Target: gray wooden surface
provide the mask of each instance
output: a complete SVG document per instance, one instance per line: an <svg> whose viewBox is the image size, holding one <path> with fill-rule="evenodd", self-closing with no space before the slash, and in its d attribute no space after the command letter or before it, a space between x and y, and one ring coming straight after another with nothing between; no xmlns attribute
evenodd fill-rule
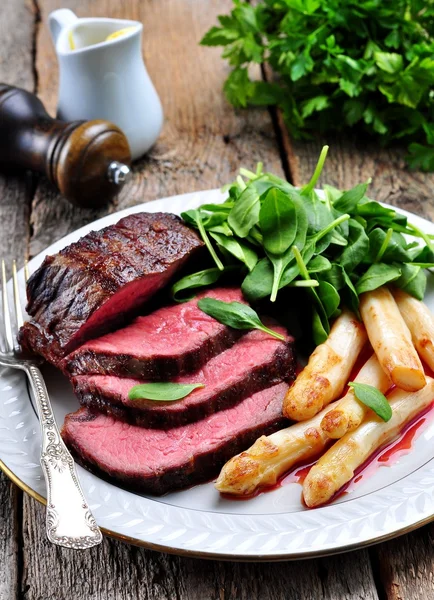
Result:
<svg viewBox="0 0 434 600"><path fill-rule="evenodd" d="M21 263L26 256L32 256L63 235L105 213L167 195L215 187L231 180L240 165L250 167L261 159L267 169L289 176L296 185L307 179L322 143L292 144L282 126L280 116L263 110L235 111L226 103L220 90L227 70L217 50L200 48L197 42L219 13L229 10L230 0L71 0L67 4L81 16L107 16L140 19L144 24L143 50L146 64L163 102L166 118L163 135L148 156L135 165L133 182L114 204L99 212L73 208L44 182L22 175L0 176L0 254L8 259L15 257ZM0 475L0 600L126 600L134 597L143 600L250 600L317 599L344 600L432 600L434 596L434 526L429 526L398 539L364 550L329 558L282 564L241 564L195 560L154 553L106 539L101 547L82 554L52 547L44 539L44 509ZM39 94L53 115L56 107L57 67L46 24L48 13L63 4L54 0L0 0L0 81L22 86ZM372 176L372 195L433 219L434 215L434 177L405 170L401 151L380 151L377 146L341 139L327 140L332 147L322 180L344 188Z"/></svg>

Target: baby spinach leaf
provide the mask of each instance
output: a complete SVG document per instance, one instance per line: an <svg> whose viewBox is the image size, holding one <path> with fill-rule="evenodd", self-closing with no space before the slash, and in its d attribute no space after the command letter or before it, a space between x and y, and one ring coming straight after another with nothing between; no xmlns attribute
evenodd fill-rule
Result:
<svg viewBox="0 0 434 600"><path fill-rule="evenodd" d="M254 185L248 185L241 194L234 204L234 205L228 216L228 223L231 228L238 237L246 238L253 226L259 221L260 203L260 198L257 190Z"/></svg>
<svg viewBox="0 0 434 600"><path fill-rule="evenodd" d="M329 330L324 326L324 322L321 318L319 313L317 309L313 306L312 313L312 333L315 344L319 345L325 342L328 338Z"/></svg>
<svg viewBox="0 0 434 600"><path fill-rule="evenodd" d="M367 263L378 262L390 263L395 262L406 262L410 261L410 256L405 248L405 241L400 233L394 232L392 228L386 232L384 230L377 227L371 231L369 235L370 249L367 258Z"/></svg>
<svg viewBox="0 0 434 600"><path fill-rule="evenodd" d="M357 206L355 211L357 215L368 218L377 217L387 220L393 221L397 214L394 210L390 208L384 207L378 202L374 201L369 201L364 203L360 202Z"/></svg>
<svg viewBox="0 0 434 600"><path fill-rule="evenodd" d="M329 271L332 267L332 263L325 257L321 255L317 255L312 258L307 264L307 268L310 274L315 273L321 273L325 271Z"/></svg>
<svg viewBox="0 0 434 600"><path fill-rule="evenodd" d="M200 383L186 384L157 382L159 383L148 383L136 385L129 390L128 396L130 400L135 400L144 399L163 402L171 402L184 398L196 389L206 387Z"/></svg>
<svg viewBox="0 0 434 600"><path fill-rule="evenodd" d="M341 197L337 199L334 203L334 208L338 210L343 213L354 212L360 200L365 196L369 181L368 182L359 184L347 191L343 193Z"/></svg>
<svg viewBox="0 0 434 600"><path fill-rule="evenodd" d="M396 266L383 263L372 264L368 269L360 278L357 282L356 286L356 290L359 295L365 292L373 290L399 278L401 274L401 269Z"/></svg>
<svg viewBox="0 0 434 600"><path fill-rule="evenodd" d="M340 290L345 287L345 283L342 266L332 262L330 270L320 272L319 276L322 280L326 281L335 287L335 289Z"/></svg>
<svg viewBox="0 0 434 600"><path fill-rule="evenodd" d="M211 237L216 241L218 245L226 250L247 266L250 272L254 267L258 260L258 255L249 245L242 240L238 240L233 237L229 237L218 233L210 232Z"/></svg>
<svg viewBox="0 0 434 600"><path fill-rule="evenodd" d="M277 188L272 188L267 193L260 208L259 221L263 237L263 243L265 250L269 253L278 255L284 253L294 241L297 230L297 212L290 196L285 194Z"/></svg>
<svg viewBox="0 0 434 600"><path fill-rule="evenodd" d="M211 268L194 273L186 276L181 279L172 286L171 293L173 299L178 302L184 302L190 300L195 296L198 289L209 286L217 282L222 275L238 270L236 266L226 266L223 272L217 268Z"/></svg>
<svg viewBox="0 0 434 600"><path fill-rule="evenodd" d="M396 285L419 300L423 300L425 293L427 281L426 275L421 267L408 264L403 264L401 267L401 276L395 282Z"/></svg>
<svg viewBox="0 0 434 600"><path fill-rule="evenodd" d="M340 303L340 296L337 290L329 283L325 281L319 281L319 288L316 290L319 297L323 306L328 319L332 318L335 314L339 307Z"/></svg>
<svg viewBox="0 0 434 600"><path fill-rule="evenodd" d="M351 273L364 259L369 249L369 239L365 232L364 228L354 219L349 219L349 230L348 245L343 251L339 259L339 264L345 269L347 273Z"/></svg>
<svg viewBox="0 0 434 600"><path fill-rule="evenodd" d="M330 209L326 205L318 196L315 191L311 191L310 193L303 196L303 204L306 210L308 221L308 232L312 235L317 233L323 229L335 219Z"/></svg>
<svg viewBox="0 0 434 600"><path fill-rule="evenodd" d="M285 337L279 333L268 328L261 322L257 313L248 305L237 302L232 302L228 303L211 298L203 298L198 301L198 306L201 310L221 323L233 328L242 330L257 329L261 330L278 339L284 341Z"/></svg>
<svg viewBox="0 0 434 600"><path fill-rule="evenodd" d="M371 385L349 381L348 386L354 390L355 395L358 400L367 406L377 414L382 420L386 422L390 420L392 416L392 409L386 397L377 389Z"/></svg>
<svg viewBox="0 0 434 600"><path fill-rule="evenodd" d="M344 283L343 294L346 299L346 304L359 318L359 297L355 287L350 277L347 273L345 269L342 269L342 274Z"/></svg>

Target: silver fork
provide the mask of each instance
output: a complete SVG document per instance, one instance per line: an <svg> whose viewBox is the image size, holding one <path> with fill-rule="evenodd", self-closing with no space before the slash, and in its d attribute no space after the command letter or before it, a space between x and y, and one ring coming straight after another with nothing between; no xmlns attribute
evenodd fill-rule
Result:
<svg viewBox="0 0 434 600"><path fill-rule="evenodd" d="M4 329L4 338L0 335L0 366L23 370L29 378L37 406L41 428L42 439L40 460L45 478L47 491L46 528L48 539L53 543L64 547L76 549L86 549L101 543L102 535L87 504L76 473L74 462L61 437L56 423L46 387L41 373L38 367L39 361L33 357L25 356L17 340L17 333L23 322L16 264L13 260L13 291L16 325L17 329L14 331L9 309L5 262L1 260L2 299L2 317ZM28 275L26 266L25 271L26 280Z"/></svg>

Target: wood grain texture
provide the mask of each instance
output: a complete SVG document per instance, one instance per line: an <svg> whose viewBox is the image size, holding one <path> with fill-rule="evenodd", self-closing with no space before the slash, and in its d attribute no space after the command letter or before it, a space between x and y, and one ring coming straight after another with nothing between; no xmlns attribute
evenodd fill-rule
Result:
<svg viewBox="0 0 434 600"><path fill-rule="evenodd" d="M330 147L326 164L320 181L345 189L349 188L362 181L372 178L368 194L374 198L411 211L434 221L434 174L408 171L404 162L405 149L401 148L381 149L374 141L336 138L326 141ZM384 596L389 600L427 600L434 597L434 589L433 568L434 564L433 525L386 544L374 547L371 551L371 556L376 567ZM286 154L292 158L290 168L295 184L299 185L308 181L312 173L324 141L320 140L309 143L292 143L282 126L282 132Z"/></svg>
<svg viewBox="0 0 434 600"><path fill-rule="evenodd" d="M281 163L268 111L235 112L222 95L221 88L227 69L219 57L219 50L200 47L198 42L206 30L215 22L216 14L229 7L230 2L161 0L135 1L120 3L115 0L101 0L91 1L74 0L68 6L80 16L106 16L136 18L144 22L143 48L145 63L162 101L165 114L165 123L162 135L150 153L135 164L133 180L114 203L99 211L91 211L72 207L43 182L35 195L32 213L33 234L31 241L32 256L43 249L53 240L103 214L143 202L170 195L220 186L235 176L239 166L254 166L258 160L263 160L267 168L281 174ZM40 2L42 24L38 31L36 61L39 85L38 92L49 111L54 114L57 92L57 73L56 60L46 24L48 13L61 5L61 1L45 0Z"/></svg>
<svg viewBox="0 0 434 600"><path fill-rule="evenodd" d="M434 596L434 525L430 525L414 532L397 540L390 541L372 549L371 553L378 566L383 589L388 600L431 600Z"/></svg>
<svg viewBox="0 0 434 600"><path fill-rule="evenodd" d="M215 20L215 14L229 7L230 2L202 2L171 0L145 2L132 2L120 5L116 2L76 2L69 5L81 16L95 15L126 16L143 20L145 25L144 46L145 61L162 100L166 117L163 134L149 156L135 165L133 182L109 211L159 197L218 186L233 178L240 165L253 166L257 160L263 160L266 167L282 175L280 158L268 111L235 112L225 101L220 89L227 71L217 51L199 47L197 43L203 33ZM359 566L356 577L348 575L353 558L344 559L349 568L335 573L342 559L331 559L300 564L280 565L238 565L177 558L128 547L106 539L103 546L81 555L50 547L44 539L44 510L27 497L24 504L24 587L27 599L68 600L83 596L91 600L128 598L187 599L299 598L300 588L305 598L377 598L367 552L357 553ZM33 202L31 250L33 254L68 232L102 213L79 210L70 206L42 184ZM53 52L46 29L43 25L38 31L37 66L40 96L53 113L56 84ZM43 22L56 3L44 0L40 5ZM50 573L51 577L40 577L42 573Z"/></svg>
<svg viewBox="0 0 434 600"><path fill-rule="evenodd" d="M33 555L25 558L24 588L27 600L75 600L82 597L88 600L215 600L338 600L379 600L365 551L336 557L302 562L267 564L245 564L182 558L143 550L105 539L102 546L85 553L81 553L50 547L42 532L43 507L26 497L25 506L31 512L33 519L26 519L27 527L24 533L25 546L32 549Z"/></svg>
<svg viewBox="0 0 434 600"><path fill-rule="evenodd" d="M24 0L0 3L0 81L21 86L33 90L32 45L34 22L34 15L31 3ZM9 173L0 175L0 255L10 264L15 257L21 265L26 255L29 234L28 227L28 208L30 201L30 189L25 178L18 178ZM0 600L18 599L19 583L19 545L21 524L19 518L21 513L22 493L1 473L0 478Z"/></svg>

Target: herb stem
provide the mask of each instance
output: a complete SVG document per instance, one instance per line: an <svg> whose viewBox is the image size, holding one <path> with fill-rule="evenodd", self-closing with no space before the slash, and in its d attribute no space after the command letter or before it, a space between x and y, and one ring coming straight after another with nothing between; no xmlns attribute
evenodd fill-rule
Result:
<svg viewBox="0 0 434 600"><path fill-rule="evenodd" d="M373 262L376 263L380 261L384 254L389 244L393 234L393 229L389 228L387 231L385 238Z"/></svg>
<svg viewBox="0 0 434 600"><path fill-rule="evenodd" d="M418 234L418 236L422 238L423 239L430 250L430 251L434 253L434 246L429 236L424 232L411 223L408 223L407 227L409 228Z"/></svg>
<svg viewBox="0 0 434 600"><path fill-rule="evenodd" d="M198 228L202 238L216 265L220 271L224 271L224 266L217 255L213 247L204 227L201 216L200 211L197 210L196 212Z"/></svg>
<svg viewBox="0 0 434 600"><path fill-rule="evenodd" d="M248 179L252 180L256 178L257 176L255 173L245 168L241 167L239 170L240 174L247 178Z"/></svg>
<svg viewBox="0 0 434 600"><path fill-rule="evenodd" d="M329 148L326 144L322 149L318 161L311 179L307 185L302 188L301 194L305 195L310 193L314 189L317 182L323 169L323 168Z"/></svg>
<svg viewBox="0 0 434 600"><path fill-rule="evenodd" d="M257 328L260 329L266 333L279 340L284 341L285 341L285 337L277 332L273 330L266 327L266 326L262 326Z"/></svg>
<svg viewBox="0 0 434 600"><path fill-rule="evenodd" d="M348 214L344 214L339 217L333 221L326 227L322 230L317 233L315 237L315 241L318 241L339 225L344 222L350 219L350 215Z"/></svg>
<svg viewBox="0 0 434 600"><path fill-rule="evenodd" d="M238 185L242 192L243 191L246 189L246 184L240 175L238 175L236 179Z"/></svg>
<svg viewBox="0 0 434 600"><path fill-rule="evenodd" d="M310 275L304 262L301 254L297 246L293 246L292 251L295 257L297 264L299 268L300 274L305 280L311 280Z"/></svg>
<svg viewBox="0 0 434 600"><path fill-rule="evenodd" d="M297 288L295 287L302 288L313 287L317 287L319 286L319 282L317 280L313 279L308 279L310 280L298 280L291 283L286 286L287 287L292 287Z"/></svg>

